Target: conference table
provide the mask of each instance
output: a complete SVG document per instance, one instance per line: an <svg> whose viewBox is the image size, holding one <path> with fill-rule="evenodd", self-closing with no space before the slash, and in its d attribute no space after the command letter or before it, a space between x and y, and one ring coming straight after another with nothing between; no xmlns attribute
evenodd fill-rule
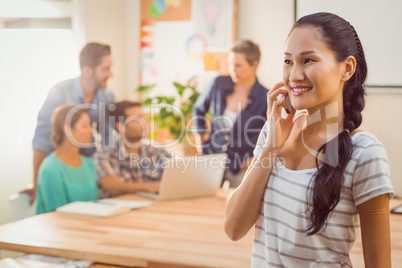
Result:
<svg viewBox="0 0 402 268"><path fill-rule="evenodd" d="M127 267L168 267L173 268L196 267L250 267L254 230L251 230L241 241L232 242L223 231L225 199L229 192L221 190L215 196L167 201L155 201L153 205L108 218L98 218L68 215L52 212L28 218L0 226L0 249L29 253L43 254L67 258L94 261L100 267L120 266ZM391 214L391 219L393 262L394 267L402 267L402 215ZM364 267L360 238L353 247L351 255L355 267ZM147 200L133 195L125 195L117 198L133 200ZM391 208L401 204L402 200L391 200Z"/></svg>

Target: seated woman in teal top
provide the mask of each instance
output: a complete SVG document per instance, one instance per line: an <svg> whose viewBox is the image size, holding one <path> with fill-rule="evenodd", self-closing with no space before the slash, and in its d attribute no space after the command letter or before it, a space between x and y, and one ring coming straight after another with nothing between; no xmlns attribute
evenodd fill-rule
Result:
<svg viewBox="0 0 402 268"><path fill-rule="evenodd" d="M97 187L95 166L92 158L84 156L79 153L79 148L91 144L92 130L87 109L78 108L77 106L64 105L57 108L53 114L52 123L52 139L55 145L55 151L46 157L40 167L38 175L37 198L37 214L52 211L61 206L74 201L92 201L98 198L98 191Z"/></svg>

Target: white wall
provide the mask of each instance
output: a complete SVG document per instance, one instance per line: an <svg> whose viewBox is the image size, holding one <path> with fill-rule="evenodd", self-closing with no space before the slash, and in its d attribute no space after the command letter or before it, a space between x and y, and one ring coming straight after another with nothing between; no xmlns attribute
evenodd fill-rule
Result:
<svg viewBox="0 0 402 268"><path fill-rule="evenodd" d="M127 52L126 56L127 60L127 84L126 91L127 93L125 97L129 99L136 100L138 96L136 89L139 85L139 57L140 42L139 38L140 34L141 12L140 7L140 0L127 0L126 15L126 20L127 26L126 30L127 40Z"/></svg>
<svg viewBox="0 0 402 268"><path fill-rule="evenodd" d="M8 202L8 196L22 189L27 183L32 182L32 140L38 111L50 87L63 79L75 76L79 73L77 53L74 47L74 38L70 29L37 29L0 29L0 41L1 45L0 56L1 60L0 69L0 88L2 96L0 103L0 121L3 125L0 136L0 179L1 183L0 192L0 223L12 221L11 212ZM70 17L72 13L72 5L67 1L39 1L35 4L30 1L4 1L0 2L0 18L62 18Z"/></svg>
<svg viewBox="0 0 402 268"><path fill-rule="evenodd" d="M402 96L401 92L384 94L380 93L372 93L368 92L366 100L366 106L363 112L363 122L361 128L375 134L382 142L388 153L391 170L391 179L396 195L402 198L402 167L401 160L402 144L401 140L402 126L400 122L400 109L402 102Z"/></svg>
<svg viewBox="0 0 402 268"><path fill-rule="evenodd" d="M61 80L75 76L79 73L77 53L74 48L74 40L72 32L67 29L18 29L10 30L0 30L0 41L2 49L0 51L0 89L2 98L0 100L0 121L2 125L0 136L0 224L12 221L11 211L8 201L8 196L15 193L32 181L32 140L36 123L37 114L50 87ZM0 257L12 256L0 250Z"/></svg>
<svg viewBox="0 0 402 268"><path fill-rule="evenodd" d="M402 68L400 64L402 57L402 53L394 53L402 47L402 17L400 13L402 9L402 1L388 0L372 0L368 1L364 0L339 0L335 1L327 0L298 0L297 12L298 17L316 12L324 11L335 13L351 23L356 30L363 45L369 70L367 80L367 84L372 85L399 85L402 89Z"/></svg>
<svg viewBox="0 0 402 268"><path fill-rule="evenodd" d="M282 76L283 54L285 42L288 34L294 22L294 0L239 0L238 19L238 23L239 27L238 34L239 39L250 39L259 45L262 55L259 68L257 72L259 81L266 87L270 88L276 83L282 81Z"/></svg>
<svg viewBox="0 0 402 268"><path fill-rule="evenodd" d="M86 42L97 42L109 44L112 50L112 54L113 64L112 68L113 76L108 83L109 87L113 90L117 99L121 99L126 96L127 78L127 56L126 13L126 1L104 0L85 0L85 13L86 35Z"/></svg>
<svg viewBox="0 0 402 268"><path fill-rule="evenodd" d="M86 42L95 41L106 43L110 45L112 49L113 67L112 66L113 75L108 84L115 94L118 101L129 97L132 99L136 98L135 89L138 84L139 65L138 62L140 15L140 0L85 0L85 20Z"/></svg>

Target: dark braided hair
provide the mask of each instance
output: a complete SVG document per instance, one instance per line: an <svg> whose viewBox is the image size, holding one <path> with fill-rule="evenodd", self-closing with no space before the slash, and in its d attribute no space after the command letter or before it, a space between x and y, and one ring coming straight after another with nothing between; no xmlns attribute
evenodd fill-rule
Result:
<svg viewBox="0 0 402 268"><path fill-rule="evenodd" d="M344 61L347 57L352 56L356 58L356 71L352 76L345 84L343 90L343 108L344 112L343 125L344 130L336 137L319 148L316 157L316 165L318 170L314 177L310 182L313 190L311 199L313 206L310 214L311 224L306 231L308 235L312 235L321 230L337 205L340 199L340 195L344 180L344 170L352 155L352 141L349 133L359 127L362 121L362 116L361 112L365 104L365 92L364 85L367 75L367 66L363 49L359 38L353 26L339 16L329 13L322 12L309 15L301 18L296 22L291 31L298 27L306 26L315 28L319 33L323 41L334 53L338 62ZM321 155L322 162L320 167L318 159Z"/></svg>

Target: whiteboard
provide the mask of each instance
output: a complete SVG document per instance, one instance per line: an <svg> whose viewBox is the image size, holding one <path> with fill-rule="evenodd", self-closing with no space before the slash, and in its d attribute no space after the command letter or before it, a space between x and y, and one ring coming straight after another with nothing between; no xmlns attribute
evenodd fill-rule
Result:
<svg viewBox="0 0 402 268"><path fill-rule="evenodd" d="M398 87L402 88L402 18L401 14L402 10L402 1L388 0L320 0L296 0L296 15L297 19L305 15L318 12L330 12L339 15L352 24L355 28L361 40L365 53L368 66L368 73L367 86L376 87Z"/></svg>

